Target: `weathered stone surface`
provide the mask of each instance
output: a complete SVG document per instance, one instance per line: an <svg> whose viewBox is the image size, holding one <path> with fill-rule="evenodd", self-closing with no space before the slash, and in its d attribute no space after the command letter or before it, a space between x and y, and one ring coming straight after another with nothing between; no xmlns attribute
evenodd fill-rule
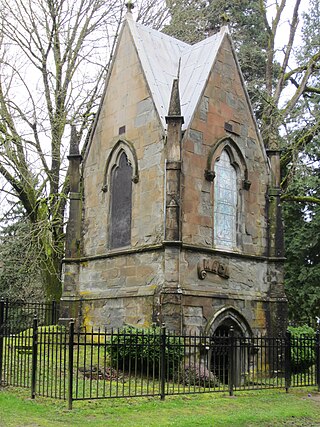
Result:
<svg viewBox="0 0 320 427"><path fill-rule="evenodd" d="M199 114L199 118L204 121L207 121L208 110L209 104L209 99L207 96L203 96L200 105Z"/></svg>
<svg viewBox="0 0 320 427"><path fill-rule="evenodd" d="M167 118L167 134L160 121L139 59L129 31L125 25L119 43L93 137L83 163L82 173L83 191L82 220L79 253L72 252L73 259L66 261L64 277L64 295L82 298L83 324L93 326L120 327L126 324L147 327L154 322L165 323L168 329L211 333L224 322L228 326L233 325L244 333L272 332L285 327L286 302L283 286L283 271L278 230L281 213L276 207L278 199L270 193L271 173L265 150L262 145L228 38L224 39L189 127L180 140L182 118ZM110 248L110 191L104 189L106 165L112 150L121 138L132 145L138 167L140 178L132 181L131 233L124 247ZM230 159L230 163L236 171L236 240L231 247L214 246L215 225L214 174L207 181L205 171L215 171L215 165L225 148ZM205 259L227 267L228 274L217 274L210 268L199 278L198 264ZM268 207L266 195L271 203Z"/></svg>
<svg viewBox="0 0 320 427"><path fill-rule="evenodd" d="M135 127L139 128L147 124L153 120L155 115L155 113L153 103L151 98L147 98L137 103L137 113L135 119ZM124 105L128 104L127 103L127 102L123 104Z"/></svg>

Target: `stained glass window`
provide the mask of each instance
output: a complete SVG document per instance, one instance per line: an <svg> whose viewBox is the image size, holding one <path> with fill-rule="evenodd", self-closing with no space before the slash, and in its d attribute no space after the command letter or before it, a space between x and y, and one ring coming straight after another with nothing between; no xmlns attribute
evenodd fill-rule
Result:
<svg viewBox="0 0 320 427"><path fill-rule="evenodd" d="M229 156L226 151L223 151L220 157L215 164L214 198L214 245L230 248L236 246L236 224L237 202L237 181L236 170L232 165Z"/></svg>
<svg viewBox="0 0 320 427"><path fill-rule="evenodd" d="M131 226L132 204L132 167L128 161L126 154L122 152L119 159L118 165L115 165L111 174L111 198L110 245L111 249L126 246L131 243Z"/></svg>

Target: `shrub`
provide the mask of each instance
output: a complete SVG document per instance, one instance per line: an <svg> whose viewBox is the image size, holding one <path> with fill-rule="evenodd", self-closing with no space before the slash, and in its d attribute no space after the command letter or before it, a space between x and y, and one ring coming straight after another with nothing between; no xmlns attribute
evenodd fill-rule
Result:
<svg viewBox="0 0 320 427"><path fill-rule="evenodd" d="M307 371L315 362L315 347L314 349L315 341L315 331L310 327L306 325L298 327L288 327L288 331L291 333L291 367L293 373L299 373Z"/></svg>
<svg viewBox="0 0 320 427"><path fill-rule="evenodd" d="M113 334L107 350L110 356L111 366L128 371L136 370L142 372L150 372L159 373L161 356L161 328L142 329L131 327L126 327ZM165 360L165 365L170 377L172 377L173 371L178 368L184 355L184 349L182 344L180 346L179 337L171 336L166 335Z"/></svg>

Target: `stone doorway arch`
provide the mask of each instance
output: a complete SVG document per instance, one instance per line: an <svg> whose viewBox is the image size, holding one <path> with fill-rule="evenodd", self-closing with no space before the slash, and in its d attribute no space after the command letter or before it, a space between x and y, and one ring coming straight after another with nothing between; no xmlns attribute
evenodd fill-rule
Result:
<svg viewBox="0 0 320 427"><path fill-rule="evenodd" d="M232 307L225 307L217 312L210 320L206 327L206 335L211 337L211 343L208 357L208 361L210 365L210 369L224 384L228 384L229 380L230 357L228 340L231 328L233 328L235 341L234 351L233 355L235 376L234 381L236 386L242 384L248 371L250 363L249 360L250 357L248 352L250 339L253 335L250 326L242 314Z"/></svg>
<svg viewBox="0 0 320 427"><path fill-rule="evenodd" d="M207 324L205 329L206 335L214 335L218 329L218 331L224 329L227 333L230 329L232 326L236 336L248 337L252 337L253 334L249 324L243 315L233 307L229 306L223 308L214 314Z"/></svg>

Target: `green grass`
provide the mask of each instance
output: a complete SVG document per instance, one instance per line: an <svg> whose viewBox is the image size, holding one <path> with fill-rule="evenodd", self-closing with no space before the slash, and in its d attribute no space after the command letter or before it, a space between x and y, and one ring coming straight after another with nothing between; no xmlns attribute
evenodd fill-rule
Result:
<svg viewBox="0 0 320 427"><path fill-rule="evenodd" d="M119 424L124 427L199 426L240 426L290 426L305 427L320 426L320 395L312 390L312 397L307 397L311 389L292 389L287 396L283 390L243 391L237 392L235 398L229 398L226 392L227 386L222 384L219 388L220 393L170 397L166 397L165 403L156 398L136 398L82 401L75 401L73 412L67 411L67 403L38 397L35 401L30 400L30 390L7 388L0 390L0 427L80 426L115 426ZM77 370L77 366L84 368L93 365L106 368L110 363L109 357L105 352L105 346L80 346L74 353L74 379L78 380L80 394L102 396L109 393L115 395L119 386L119 394L148 393L144 377L135 379L128 377L128 373L124 374L124 383L121 374L119 380L105 381L91 381ZM64 351L57 343L66 339L63 331L52 341L55 331L49 328L43 330L39 336L37 382L37 394L55 394L56 381L60 376L66 379L66 389L68 382L65 373L64 362L68 360L68 348ZM7 378L12 384L19 385L19 378L27 378L30 385L31 354L27 351L32 343L29 332L25 331L19 335L5 339L5 355L10 354L11 358L6 371ZM263 372L256 372L254 377L250 376L250 384L269 386L279 386L278 382L283 382L283 378L276 379L265 377ZM303 384L303 377L292 377L294 385ZM149 384L159 390L159 382L156 378ZM168 387L177 389L178 384L169 383ZM306 373L305 382L310 377ZM180 384L180 391L184 387ZM314 367L312 373L314 378Z"/></svg>
<svg viewBox="0 0 320 427"><path fill-rule="evenodd" d="M33 400L29 399L29 390L6 388L0 391L0 410L1 416L0 423L1 427L16 427L69 426L89 426L154 427L170 426L193 427L212 427L227 426L244 427L257 426L261 427L270 426L288 426L305 427L320 426L320 394L313 389L292 389L288 395L283 391L270 390L247 392L239 392L233 399L224 394L211 394L169 397L163 402L156 398L116 399L95 401L75 402L73 411L68 411L66 402L40 398Z"/></svg>

